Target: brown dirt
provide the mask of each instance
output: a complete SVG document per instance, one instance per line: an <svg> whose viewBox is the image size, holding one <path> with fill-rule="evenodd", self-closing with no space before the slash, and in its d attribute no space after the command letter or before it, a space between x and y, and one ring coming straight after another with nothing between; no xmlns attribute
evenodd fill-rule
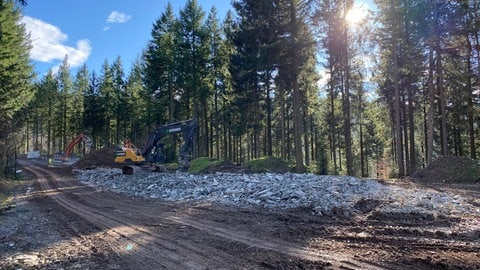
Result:
<svg viewBox="0 0 480 270"><path fill-rule="evenodd" d="M201 173L212 174L218 172L238 173L249 174L255 173L252 170L246 167L232 163L232 162L225 161L217 165L214 165L210 166L205 170Z"/></svg>
<svg viewBox="0 0 480 270"><path fill-rule="evenodd" d="M120 165L114 162L114 153L115 147L106 147L93 151L77 162L72 166L75 168L82 169L86 169L98 167L106 167L119 168L124 166Z"/></svg>
<svg viewBox="0 0 480 270"><path fill-rule="evenodd" d="M24 170L30 173L29 179L18 193L15 207L0 216L0 269L275 269L480 269L480 236L479 225L478 214L436 217L409 215L391 217L378 214L375 210L377 201L365 200L359 204L364 214L348 218L323 217L312 215L310 209L272 210L261 208L242 208L205 203L176 203L125 196L95 189L83 185L68 175L63 174L66 170L57 170L24 163ZM480 196L479 189L464 193L456 193L474 200ZM414 183L402 183L413 188L423 188ZM455 193L459 190L454 188L447 191Z"/></svg>

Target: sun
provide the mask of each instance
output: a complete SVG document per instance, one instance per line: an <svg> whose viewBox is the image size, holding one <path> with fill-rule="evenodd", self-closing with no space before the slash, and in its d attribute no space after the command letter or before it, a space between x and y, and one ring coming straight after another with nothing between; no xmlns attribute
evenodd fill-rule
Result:
<svg viewBox="0 0 480 270"><path fill-rule="evenodd" d="M345 17L346 21L352 26L354 27L358 25L367 17L368 13L368 11L364 4L359 5L355 4L347 13Z"/></svg>

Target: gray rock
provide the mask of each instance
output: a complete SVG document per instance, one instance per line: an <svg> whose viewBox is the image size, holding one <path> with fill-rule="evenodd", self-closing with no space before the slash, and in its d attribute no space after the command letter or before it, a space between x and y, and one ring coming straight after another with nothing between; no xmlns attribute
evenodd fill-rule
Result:
<svg viewBox="0 0 480 270"><path fill-rule="evenodd" d="M410 189L385 185L374 180L351 177L333 176L319 176L311 174L246 174L218 173L210 175L192 175L185 173L156 173L136 169L134 175L123 175L121 169L97 168L93 170L75 170L76 175L79 180L89 185L104 189L135 195L172 201L183 200L201 200L248 207L252 205L274 208L312 207L312 213L318 215L329 215L333 212L348 218L356 214L355 206L358 201L368 199L375 200L381 202L376 210L389 213L423 213L427 215L443 215L473 213L480 214L479 207L468 203L460 196L451 196L445 193L430 191ZM342 209L342 211L332 211L335 209Z"/></svg>

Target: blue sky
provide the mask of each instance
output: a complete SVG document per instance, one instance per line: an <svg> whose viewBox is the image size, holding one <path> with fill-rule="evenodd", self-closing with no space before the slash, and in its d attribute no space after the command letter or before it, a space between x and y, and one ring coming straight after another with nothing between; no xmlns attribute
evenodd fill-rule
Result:
<svg viewBox="0 0 480 270"><path fill-rule="evenodd" d="M138 57L146 46L151 37L150 32L153 24L166 9L168 1L158 0L85 0L79 1L57 0L29 0L27 6L22 8L24 16L22 20L31 36L33 48L30 55L38 75L43 76L51 69L56 70L66 55L74 76L76 68L86 63L89 70L99 72L103 63L107 60L111 63L119 56L121 56L126 74L130 72L131 63ZM232 8L229 0L196 0L207 15L213 5L217 8L219 15L219 20L223 21L226 11ZM186 4L186 0L180 1L171 1L176 16Z"/></svg>

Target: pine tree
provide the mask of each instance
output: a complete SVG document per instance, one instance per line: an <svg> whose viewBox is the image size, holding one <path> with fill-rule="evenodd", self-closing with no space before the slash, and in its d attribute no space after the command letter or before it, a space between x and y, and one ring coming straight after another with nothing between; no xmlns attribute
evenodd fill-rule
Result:
<svg viewBox="0 0 480 270"><path fill-rule="evenodd" d="M148 130L146 122L147 108L147 102L144 96L148 96L142 82L142 72L141 65L142 67L141 58L137 58L132 67L127 79L126 89L129 100L128 104L129 108L129 113L127 117L128 128L128 132L127 136L135 143L139 143L145 141L146 137L141 136L144 134L148 134Z"/></svg>
<svg viewBox="0 0 480 270"><path fill-rule="evenodd" d="M208 106L207 101L212 94L206 80L207 76L207 71L209 51L209 46L204 19L205 13L195 0L188 0L184 8L180 10L180 14L178 22L178 53L179 57L178 62L178 87L183 90L178 96L181 100L182 108L182 115L198 119L198 144L194 148L193 156L207 156L209 132L208 119Z"/></svg>
<svg viewBox="0 0 480 270"><path fill-rule="evenodd" d="M177 62L178 41L176 37L177 21L173 13L173 7L169 2L165 12L161 14L160 18L155 21L151 33L151 38L143 55L144 65L143 69L145 86L147 91L147 123L152 129L159 125L168 122L174 122L183 116L178 115L178 102L175 98L181 95L177 86L178 63Z"/></svg>
<svg viewBox="0 0 480 270"><path fill-rule="evenodd" d="M221 116L217 119L223 125L222 134L222 144L223 148L221 151L223 160L233 160L233 154L230 150L232 149L231 145L232 123L230 116L233 115L233 108L232 104L233 92L232 74L230 73L231 61L232 57L235 53L235 48L233 42L233 36L237 26L234 21L233 13L230 10L227 14L222 27L224 39L220 47L221 69L221 83L219 87L220 100L221 108L219 112Z"/></svg>
<svg viewBox="0 0 480 270"><path fill-rule="evenodd" d="M30 120L35 129L35 137L34 150L45 151L48 157L53 152L53 134L56 133L55 128L55 117L58 113L59 101L58 84L51 69L36 85L36 90L35 95L30 105L32 108ZM42 141L44 137L47 138L45 142ZM45 149L42 147L45 145Z"/></svg>
<svg viewBox="0 0 480 270"><path fill-rule="evenodd" d="M2 125L6 125L8 120L12 118L16 112L17 112L27 104L33 93L31 81L33 78L33 68L29 61L29 51L31 46L23 25L19 24L20 18L20 12L14 6L13 1L3 0L0 3L0 92L0 120Z"/></svg>
<svg viewBox="0 0 480 270"><path fill-rule="evenodd" d="M61 150L65 150L71 138L75 136L72 131L71 123L72 107L72 98L73 84L70 72L70 67L68 63L68 56L65 56L63 61L59 68L57 75L57 79L58 83L57 86L60 97L59 112L57 116L58 118L57 124L59 125L58 134L60 141L58 146Z"/></svg>
<svg viewBox="0 0 480 270"><path fill-rule="evenodd" d="M73 105L72 125L72 129L74 134L79 134L84 132L82 127L83 123L83 118L85 106L84 104L85 100L85 94L88 90L89 86L89 72L85 63L78 71L75 77L74 86L73 101L74 107Z"/></svg>
<svg viewBox="0 0 480 270"><path fill-rule="evenodd" d="M26 106L33 95L33 89L32 80L34 75L32 66L29 61L29 51L31 47L28 36L25 31L24 25L20 24L20 12L11 0L0 0L0 130L2 130L0 137L0 167L4 168L7 163L9 158L16 154L17 140L13 135L22 124L24 119L21 118L22 109Z"/></svg>
<svg viewBox="0 0 480 270"><path fill-rule="evenodd" d="M113 81L113 85L115 100L114 108L115 120L115 143L117 144L124 140L127 136L127 119L130 112L129 110L130 108L128 104L129 103L129 99L126 87L126 81L122 63L120 55L118 56L115 61L112 65Z"/></svg>
<svg viewBox="0 0 480 270"><path fill-rule="evenodd" d="M88 89L85 89L84 96L85 101L84 104L83 125L82 126L84 132L88 133L92 140L94 148L105 146L105 141L102 140L104 135L105 125L106 125L105 116L106 106L105 108L104 101L100 94L100 79L93 71L89 77L89 82Z"/></svg>
<svg viewBox="0 0 480 270"><path fill-rule="evenodd" d="M209 126L210 126L209 147L208 151L210 156L215 156L219 160L220 152L220 134L219 111L219 97L222 92L221 85L223 84L222 79L222 69L226 59L222 57L221 50L222 43L223 43L221 30L219 26L219 22L217 18L217 10L213 6L208 16L206 24L206 29L208 34L209 50L209 57L207 69L207 77L209 92L213 93L213 100L209 101L210 107L214 107L210 110L211 117L209 117L209 123L204 123Z"/></svg>
<svg viewBox="0 0 480 270"><path fill-rule="evenodd" d="M98 88L100 100L100 105L102 109L104 121L102 136L102 145L106 146L110 146L113 142L117 143L114 138L116 126L116 105L118 101L118 96L116 95L115 88L114 76L113 71L107 59L102 65L101 76L99 80Z"/></svg>

